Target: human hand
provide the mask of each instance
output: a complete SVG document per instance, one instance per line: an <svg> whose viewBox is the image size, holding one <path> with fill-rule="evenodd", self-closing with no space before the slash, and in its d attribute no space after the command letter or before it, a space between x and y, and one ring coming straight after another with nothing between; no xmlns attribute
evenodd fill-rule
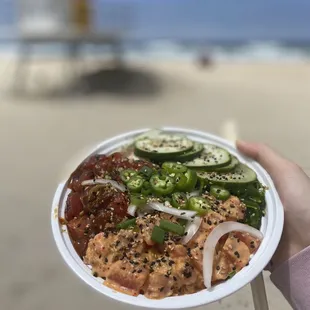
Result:
<svg viewBox="0 0 310 310"><path fill-rule="evenodd" d="M272 259L271 272L282 263L310 245L310 179L299 166L280 156L267 146L263 144L243 142L244 141L237 141L237 147L240 152L249 157L255 160L263 166L272 178L283 205L285 217L284 222L284 228L281 240L277 249Z"/></svg>

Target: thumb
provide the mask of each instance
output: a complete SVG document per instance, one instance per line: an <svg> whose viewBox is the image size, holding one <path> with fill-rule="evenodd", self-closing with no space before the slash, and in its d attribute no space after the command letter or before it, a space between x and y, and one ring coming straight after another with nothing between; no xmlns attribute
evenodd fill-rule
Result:
<svg viewBox="0 0 310 310"><path fill-rule="evenodd" d="M266 171L270 174L272 178L276 180L277 178L281 177L281 174L284 170L287 163L286 159L285 159L279 155L269 147L263 144L257 143L251 143L243 141L237 141L236 144L238 150L245 155L255 160L264 167Z"/></svg>

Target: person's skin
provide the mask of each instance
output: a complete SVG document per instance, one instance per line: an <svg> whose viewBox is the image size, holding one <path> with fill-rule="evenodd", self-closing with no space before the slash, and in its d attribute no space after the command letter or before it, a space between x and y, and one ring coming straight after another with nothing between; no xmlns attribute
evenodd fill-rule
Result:
<svg viewBox="0 0 310 310"><path fill-rule="evenodd" d="M310 245L310 179L299 166L288 160L282 157L267 146L263 144L254 143L250 143L238 140L236 144L239 151L260 163L271 176L278 192L284 208L285 215L284 228L281 240L277 250L272 259L271 271L278 267L282 263L290 258Z"/></svg>

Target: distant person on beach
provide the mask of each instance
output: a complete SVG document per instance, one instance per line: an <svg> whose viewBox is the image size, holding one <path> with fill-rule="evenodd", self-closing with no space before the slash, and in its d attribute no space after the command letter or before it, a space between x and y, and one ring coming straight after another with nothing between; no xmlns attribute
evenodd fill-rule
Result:
<svg viewBox="0 0 310 310"><path fill-rule="evenodd" d="M282 237L278 247L270 263L268 268L271 272L271 280L290 303L293 308L297 310L310 310L310 231L309 227L310 223L310 179L300 167L279 155L265 145L238 141L237 144L237 149L247 156L259 162L268 172L272 178L278 192L284 208L285 216L285 222Z"/></svg>
<svg viewBox="0 0 310 310"><path fill-rule="evenodd" d="M199 67L204 68L210 67L212 64L211 56L206 52L202 53L201 54L198 58L198 63Z"/></svg>

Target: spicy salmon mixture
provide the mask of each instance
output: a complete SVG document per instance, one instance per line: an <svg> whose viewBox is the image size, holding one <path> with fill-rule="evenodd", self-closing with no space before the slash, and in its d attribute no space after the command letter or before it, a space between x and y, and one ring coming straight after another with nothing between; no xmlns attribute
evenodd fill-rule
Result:
<svg viewBox="0 0 310 310"><path fill-rule="evenodd" d="M65 221L73 246L83 261L91 267L93 275L104 279L104 285L121 292L135 296L143 293L147 298L156 299L194 293L232 277L250 262L251 255L257 251L261 242L262 236L258 229L264 212L264 201L265 190L256 178L255 172L241 163L225 150L213 145L203 145L183 137L161 133L157 135L144 136L136 140L134 147L135 158L126 151L109 155L94 155L82 163L72 174L68 182L69 193L65 213Z"/></svg>

